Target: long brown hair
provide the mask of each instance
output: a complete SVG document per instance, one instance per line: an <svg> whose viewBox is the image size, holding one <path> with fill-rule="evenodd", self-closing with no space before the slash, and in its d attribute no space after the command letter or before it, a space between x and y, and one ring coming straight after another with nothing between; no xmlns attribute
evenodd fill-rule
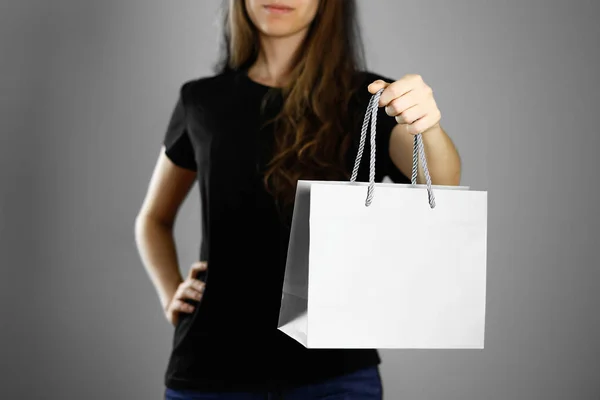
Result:
<svg viewBox="0 0 600 400"><path fill-rule="evenodd" d="M356 72L364 68L364 51L362 45L355 0L320 0L318 10L305 39L294 57L289 77L289 84L280 90L285 100L281 111L273 121L276 133L274 155L265 174L265 185L281 204L286 205L293 203L298 179L348 179L345 155L350 143L351 118L348 114L350 102L356 88ZM258 33L248 15L244 0L225 0L223 8L223 28L222 57L217 67L218 72L247 69L256 61L259 49Z"/></svg>

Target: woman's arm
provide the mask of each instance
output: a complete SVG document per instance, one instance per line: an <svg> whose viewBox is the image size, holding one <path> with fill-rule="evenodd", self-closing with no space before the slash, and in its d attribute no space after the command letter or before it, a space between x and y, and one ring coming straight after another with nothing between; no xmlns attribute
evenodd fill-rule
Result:
<svg viewBox="0 0 600 400"><path fill-rule="evenodd" d="M412 166L414 134L422 133L425 156L432 183L438 185L459 185L461 174L461 163L459 155L454 145L439 123L441 114L433 95L433 89L425 83L422 77L416 74L406 74L400 79L389 83L383 79L379 79L371 83L368 88L370 93L375 94L382 89L379 100L379 107L385 107L386 114L395 118L398 124L392 129L389 146L389 155L392 161L401 172L409 178L412 174ZM424 183L424 177L420 161L417 173L417 183Z"/></svg>
<svg viewBox="0 0 600 400"><path fill-rule="evenodd" d="M174 222L179 209L195 181L196 175L194 171L176 166L164 153L164 148L162 148L157 162L142 206L135 220L135 239L139 254L146 270L158 294L164 310L166 310L183 279L179 270L175 241L173 235Z"/></svg>
<svg viewBox="0 0 600 400"><path fill-rule="evenodd" d="M461 177L461 162L460 157L452 141L440 125L440 123L422 133L423 145L432 184L437 185L459 185ZM389 154L391 159L396 166L401 171L409 178L412 174L412 163L414 136L407 131L407 125L403 124L398 124L393 128L390 140ZM419 159L419 165L417 177L417 183L421 184L425 182L421 163Z"/></svg>

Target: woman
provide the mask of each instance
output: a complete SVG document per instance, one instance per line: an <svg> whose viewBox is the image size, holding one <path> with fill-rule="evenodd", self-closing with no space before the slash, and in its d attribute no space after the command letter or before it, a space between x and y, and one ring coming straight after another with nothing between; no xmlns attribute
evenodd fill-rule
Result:
<svg viewBox="0 0 600 400"><path fill-rule="evenodd" d="M224 57L216 75L190 80L182 85L145 200L136 222L136 238L141 257L161 300L167 318L175 327L173 346L165 377L166 399L379 399L383 398L377 349L307 349L277 329L295 187L298 179L348 180L356 152L362 119L371 95L382 89L377 128L377 182L388 176L396 182L411 182L413 134L422 133L433 184L457 185L461 176L458 153L439 123L440 114L429 87L416 75L407 75L397 81L366 71L361 64L355 0L231 0L226 4ZM202 241L199 262L194 264L185 279L180 276L172 230L179 207L197 180L202 204ZM361 165L358 181L368 181L368 165Z"/></svg>

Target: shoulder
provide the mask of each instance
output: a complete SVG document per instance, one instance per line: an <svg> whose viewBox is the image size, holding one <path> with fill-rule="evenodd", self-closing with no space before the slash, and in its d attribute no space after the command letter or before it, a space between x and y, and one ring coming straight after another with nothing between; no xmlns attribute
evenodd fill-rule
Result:
<svg viewBox="0 0 600 400"><path fill-rule="evenodd" d="M228 92L236 82L236 75L232 72L226 72L213 75L198 77L184 81L181 85L179 95L184 105L188 106L192 105L201 106L216 102Z"/></svg>

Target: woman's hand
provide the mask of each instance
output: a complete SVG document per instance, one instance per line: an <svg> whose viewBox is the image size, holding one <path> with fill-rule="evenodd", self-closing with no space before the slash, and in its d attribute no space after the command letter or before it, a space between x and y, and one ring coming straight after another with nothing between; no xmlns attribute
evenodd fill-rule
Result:
<svg viewBox="0 0 600 400"><path fill-rule="evenodd" d="M204 282L195 278L198 272L207 270L207 262L195 262L191 267L187 277L178 287L173 297L167 306L165 312L167 319L171 324L176 325L179 317L179 313L192 313L195 307L185 301L186 300L200 301L204 292L205 284Z"/></svg>
<svg viewBox="0 0 600 400"><path fill-rule="evenodd" d="M394 82L389 83L382 80L378 80L371 83L368 88L369 92L374 94L381 89L385 88L380 97L379 107L384 107L387 114L394 117L399 124L405 124L408 132L413 135L424 133L434 127L439 127L441 116L440 111L433 96L433 90L425 83L420 75L413 74L409 74Z"/></svg>

